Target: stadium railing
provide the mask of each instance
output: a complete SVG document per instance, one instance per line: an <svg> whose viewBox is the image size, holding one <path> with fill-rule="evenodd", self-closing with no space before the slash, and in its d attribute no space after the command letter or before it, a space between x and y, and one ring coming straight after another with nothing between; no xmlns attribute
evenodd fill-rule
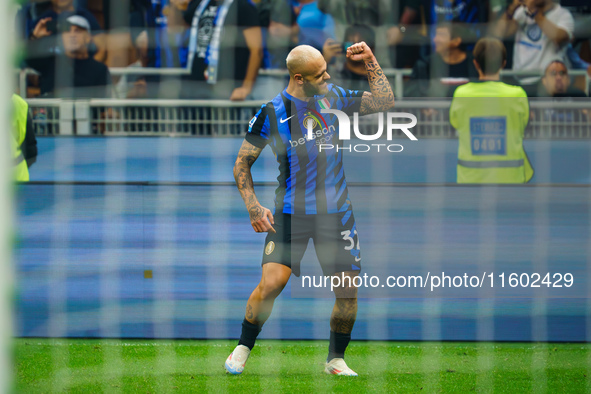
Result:
<svg viewBox="0 0 591 394"><path fill-rule="evenodd" d="M32 118L35 134L43 136L48 135L70 135L74 133L74 110L75 102L71 100L51 99L29 99L29 112Z"/></svg>
<svg viewBox="0 0 591 394"><path fill-rule="evenodd" d="M188 70L184 68L153 68L131 67L125 67L123 68L110 68L110 72L112 76L118 76L123 79L123 83L127 83L128 76L156 75L167 76L178 76L190 74ZM408 69L394 69L384 69L384 74L389 78L394 78L394 93L397 98L404 98L404 77L410 76L412 70ZM27 83L27 76L38 74L35 70L30 69L18 70L19 76L19 93L22 97L26 97ZM585 70L569 70L569 74L573 77L582 77L585 79L584 88L585 94L589 94L589 87L591 82L591 78ZM516 76L520 77L531 76L539 76L541 72L523 71L503 70L501 75L509 77ZM258 74L272 77L283 78L288 75L287 70L269 69L261 69Z"/></svg>
<svg viewBox="0 0 591 394"><path fill-rule="evenodd" d="M250 101L236 102L221 100L129 100L104 99L86 100L28 99L35 130L38 135L74 135L141 136L201 136L234 137L244 135L247 129L249 121L261 105L261 101ZM532 100L530 104L530 120L526 133L527 138L591 138L591 101L570 101ZM416 101L397 101L396 112L409 112L417 117L417 125L411 130L418 138L456 138L455 131L449 123L449 112L450 100L426 100ZM378 114L359 118L360 129L373 134L377 130Z"/></svg>

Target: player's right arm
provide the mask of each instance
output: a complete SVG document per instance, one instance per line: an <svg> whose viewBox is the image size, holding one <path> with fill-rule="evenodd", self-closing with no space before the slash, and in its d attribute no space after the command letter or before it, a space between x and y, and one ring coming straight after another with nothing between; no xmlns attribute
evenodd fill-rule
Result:
<svg viewBox="0 0 591 394"><path fill-rule="evenodd" d="M251 171L252 166L259 156L263 148L259 148L244 140L238 154L234 167L234 177L239 191L244 201L250 217L252 227L257 232L275 232L273 227L274 221L271 211L260 204L255 194L254 189Z"/></svg>

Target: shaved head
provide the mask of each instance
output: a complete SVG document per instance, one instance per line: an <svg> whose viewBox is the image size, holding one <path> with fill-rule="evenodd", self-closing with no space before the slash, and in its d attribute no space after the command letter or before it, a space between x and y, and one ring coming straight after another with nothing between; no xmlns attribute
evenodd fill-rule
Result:
<svg viewBox="0 0 591 394"><path fill-rule="evenodd" d="M321 52L309 45L299 45L290 51L287 57L286 62L287 68L291 76L297 74L308 75L311 71L310 69L312 65L316 65L320 59L324 59Z"/></svg>
<svg viewBox="0 0 591 394"><path fill-rule="evenodd" d="M331 79L327 71L327 64L321 52L311 46L305 45L300 45L291 50L286 59L286 64L290 74L290 82L288 86L288 92L293 92L296 97L311 97L328 93L328 87L327 80Z"/></svg>

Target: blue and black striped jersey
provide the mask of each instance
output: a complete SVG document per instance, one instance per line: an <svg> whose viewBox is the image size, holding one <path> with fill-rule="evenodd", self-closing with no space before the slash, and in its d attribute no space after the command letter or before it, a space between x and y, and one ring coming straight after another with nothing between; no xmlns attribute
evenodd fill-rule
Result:
<svg viewBox="0 0 591 394"><path fill-rule="evenodd" d="M342 158L343 151L335 148L342 145L338 135L338 118L334 115L322 114L321 109L337 109L350 115L360 110L362 91L353 91L329 84L329 92L323 96L317 96L307 101L301 100L288 94L285 90L260 109L250 122L246 140L253 145L262 148L269 143L279 164L278 186L275 199L275 211L290 214L316 214L346 212L350 207L351 203L349 199ZM307 124L313 127L312 139L308 139ZM318 148L323 143L322 149Z"/></svg>

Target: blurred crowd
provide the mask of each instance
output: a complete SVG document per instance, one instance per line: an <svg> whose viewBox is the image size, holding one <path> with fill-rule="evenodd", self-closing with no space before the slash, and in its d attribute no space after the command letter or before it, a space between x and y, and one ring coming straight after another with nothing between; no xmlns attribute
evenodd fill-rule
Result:
<svg viewBox="0 0 591 394"><path fill-rule="evenodd" d="M365 40L385 68L405 69L404 95L408 97L450 97L457 86L478 78L472 55L474 44L480 37L491 36L502 38L507 49L506 69L514 71L505 81L523 86L529 96L554 96L585 97L585 77L572 78L572 69L583 70L591 75L591 4L588 0L564 0L560 3L548 0L190 0L30 0L21 6L16 18L16 26L23 45L20 67L36 70L35 74L28 74L27 97L96 98L180 98L245 100L250 99L268 99L286 85L281 72L260 74L260 70L284 70L287 53L296 45L307 44L322 50L333 82L352 89L368 89L364 65L346 59L344 54L348 45ZM155 73L153 69L173 68L179 72Z"/></svg>

